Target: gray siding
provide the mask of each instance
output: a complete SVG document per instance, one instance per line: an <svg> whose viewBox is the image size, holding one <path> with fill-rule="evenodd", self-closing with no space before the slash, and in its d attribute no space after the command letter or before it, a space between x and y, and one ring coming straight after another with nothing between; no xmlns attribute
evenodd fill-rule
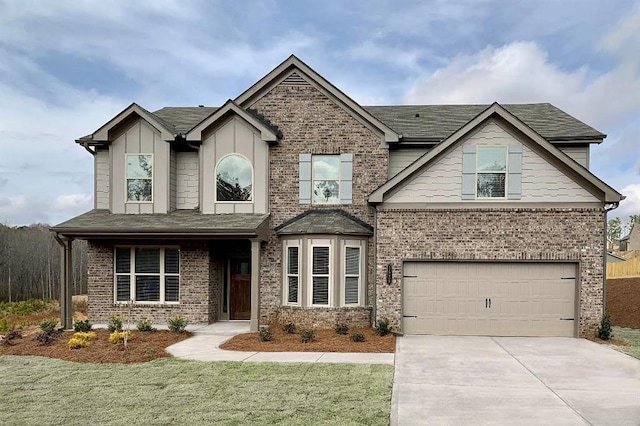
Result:
<svg viewBox="0 0 640 426"><path fill-rule="evenodd" d="M169 210L172 211L176 210L177 206L177 152L171 150L170 156L169 191Z"/></svg>
<svg viewBox="0 0 640 426"><path fill-rule="evenodd" d="M200 203L202 213L267 213L268 175L269 153L268 144L261 139L261 132L240 118L235 117L222 124L203 140L203 144L201 148L200 169L201 182ZM225 156L233 153L242 154L253 164L253 190L251 202L215 202L215 187L216 183L215 172L218 162Z"/></svg>
<svg viewBox="0 0 640 426"><path fill-rule="evenodd" d="M389 168L388 177L390 178L394 176L416 160L429 150L425 148L420 149L411 149L389 150Z"/></svg>
<svg viewBox="0 0 640 426"><path fill-rule="evenodd" d="M585 146L567 147L560 147L559 149L585 168L589 169L589 160L590 158L589 145L583 145Z"/></svg>
<svg viewBox="0 0 640 426"><path fill-rule="evenodd" d="M161 139L160 132L144 120L141 119L120 134L115 136L110 146L110 151L112 163L112 213L167 213L169 206L169 200L170 184L169 180L170 168L170 145ZM126 202L126 166L125 155L130 153L153 154L153 189L152 202Z"/></svg>
<svg viewBox="0 0 640 426"><path fill-rule="evenodd" d="M598 202L598 199L557 168L535 152L526 144L516 138L496 123L491 121L417 176L391 196L385 203L423 203L462 202L462 160L463 146L468 145L483 146L507 146L518 143L522 148L522 202ZM479 200L465 200L465 203L487 202L486 198Z"/></svg>
<svg viewBox="0 0 640 426"><path fill-rule="evenodd" d="M177 209L194 209L198 207L199 203L199 161L197 152L181 152L177 154L177 180Z"/></svg>
<svg viewBox="0 0 640 426"><path fill-rule="evenodd" d="M96 209L110 209L110 158L108 149L97 149L95 157L95 188L94 205Z"/></svg>

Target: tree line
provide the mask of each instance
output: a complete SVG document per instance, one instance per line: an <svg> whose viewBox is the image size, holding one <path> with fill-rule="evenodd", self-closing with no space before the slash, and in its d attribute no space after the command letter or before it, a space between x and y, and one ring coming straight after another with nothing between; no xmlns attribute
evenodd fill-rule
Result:
<svg viewBox="0 0 640 426"><path fill-rule="evenodd" d="M635 214L629 216L627 221L623 222L621 218L618 217L608 220L607 225L607 235L610 240L614 241L618 241L629 233L634 223L640 223L640 214Z"/></svg>
<svg viewBox="0 0 640 426"><path fill-rule="evenodd" d="M48 225L39 224L12 227L0 224L0 301L19 301L34 298L43 299L47 298L58 299L60 295L61 254L61 247L55 239ZM85 294L87 289L87 247L85 241L75 240L73 244L73 260L74 278L72 284L72 294Z"/></svg>

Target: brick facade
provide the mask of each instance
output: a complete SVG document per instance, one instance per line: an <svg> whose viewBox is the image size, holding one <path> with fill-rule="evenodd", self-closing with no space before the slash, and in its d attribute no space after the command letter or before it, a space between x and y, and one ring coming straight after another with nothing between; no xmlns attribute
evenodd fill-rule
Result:
<svg viewBox="0 0 640 426"><path fill-rule="evenodd" d="M377 318L388 317L395 329L400 329L402 314L402 289L403 261L414 259L468 260L579 261L580 266L578 311L580 316L579 331L581 336L591 336L598 326L603 312L603 234L604 211L600 209L560 209L544 208L440 210L387 210L380 208L377 215L378 256L377 261L378 271L385 271L388 264L392 264L393 280L391 285L386 284L384 272L377 275Z"/></svg>
<svg viewBox="0 0 640 426"><path fill-rule="evenodd" d="M295 324L298 329L312 329L333 328L338 323L344 323L348 324L350 328L357 328L366 327L371 325L371 307L338 307L320 308L316 307L310 308L287 306L283 306L278 309L277 315L274 317L279 324L286 324L291 323Z"/></svg>
<svg viewBox="0 0 640 426"><path fill-rule="evenodd" d="M313 86L294 86L278 85L250 106L266 117L281 130L283 137L278 143L270 148L270 169L269 198L271 229L307 210L315 208L341 208L373 226L374 210L366 201L369 194L387 180L388 150L381 147L382 137L361 123ZM299 153L324 154L353 153L353 204L316 206L300 204L298 197ZM282 303L282 243L272 230L267 244L263 246L261 259L260 312L260 324L268 324L275 320ZM367 305L373 305L373 273L374 257L373 238L368 243Z"/></svg>
<svg viewBox="0 0 640 426"><path fill-rule="evenodd" d="M134 323L142 319L151 318L154 323L165 323L169 317L178 314L184 317L191 323L208 323L211 319L215 319L215 315L210 309L217 309L217 298L211 299L214 289L217 285L217 280L210 276L212 262L209 255L209 251L204 243L184 242L179 242L180 248L180 301L178 305L166 304L162 305L154 304L134 304L131 309L131 321ZM129 315L129 306L114 303L114 243L107 241L88 241L88 314L90 321L98 323L106 323L112 315L118 315L124 317ZM177 245L174 241L170 245ZM124 244L118 241L117 245Z"/></svg>

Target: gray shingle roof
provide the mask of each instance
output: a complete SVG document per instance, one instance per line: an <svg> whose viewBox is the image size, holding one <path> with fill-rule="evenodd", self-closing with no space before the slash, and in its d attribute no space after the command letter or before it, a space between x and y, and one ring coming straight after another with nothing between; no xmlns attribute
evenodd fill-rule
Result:
<svg viewBox="0 0 640 426"><path fill-rule="evenodd" d="M370 225L351 215L341 210L309 210L282 224L275 228L276 234L281 235L327 234L336 235L373 235L373 229Z"/></svg>
<svg viewBox="0 0 640 426"><path fill-rule="evenodd" d="M490 105L417 105L413 106L368 106L364 108L383 122L406 138L429 139L440 140L445 138L486 109ZM507 104L502 106L546 139L550 140L590 138L603 138L605 135L547 102L538 104Z"/></svg>
<svg viewBox="0 0 640 426"><path fill-rule="evenodd" d="M160 234L164 235L179 234L186 234L195 235L199 234L214 235L238 235L249 236L258 233L263 227L268 225L268 215L264 214L203 214L195 210L179 210L165 214L113 214L106 210L92 210L53 227L53 231L66 235L117 234Z"/></svg>
<svg viewBox="0 0 640 426"><path fill-rule="evenodd" d="M172 124L175 128L177 133L186 133L208 116L213 113L219 108L216 107L165 107L152 113L160 119Z"/></svg>

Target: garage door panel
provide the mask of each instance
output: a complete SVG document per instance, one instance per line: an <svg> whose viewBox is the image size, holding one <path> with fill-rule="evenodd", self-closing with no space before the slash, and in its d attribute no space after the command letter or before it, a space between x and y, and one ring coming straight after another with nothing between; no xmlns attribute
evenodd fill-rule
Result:
<svg viewBox="0 0 640 426"><path fill-rule="evenodd" d="M560 320L575 317L575 266L571 264L549 263L509 263L407 262L404 271L403 307L405 318L402 325L407 334L462 334L524 336L542 335L547 336L574 336L574 321ZM488 299L492 302L488 308Z"/></svg>

